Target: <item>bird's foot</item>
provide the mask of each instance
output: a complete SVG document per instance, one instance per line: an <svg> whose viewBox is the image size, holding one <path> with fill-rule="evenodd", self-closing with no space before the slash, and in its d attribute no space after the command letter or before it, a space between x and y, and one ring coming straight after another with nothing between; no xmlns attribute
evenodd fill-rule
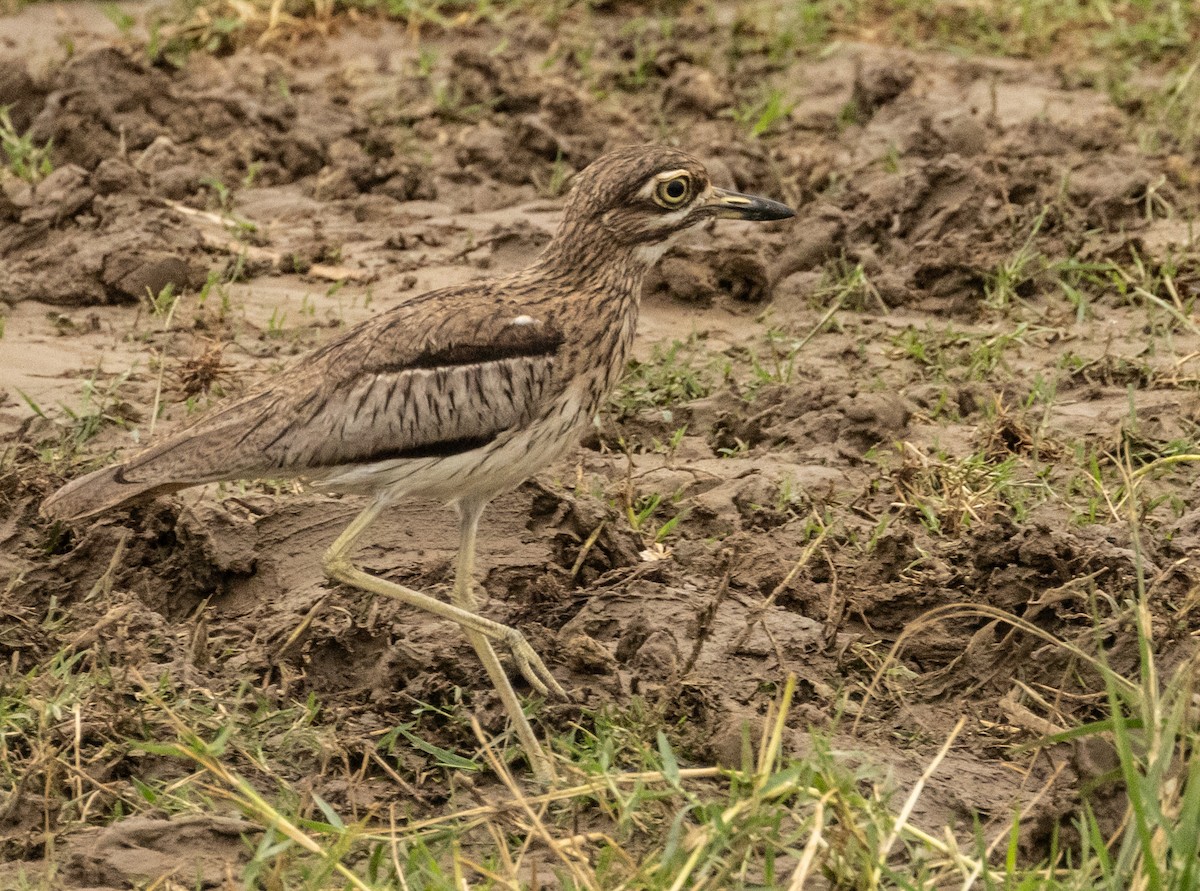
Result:
<svg viewBox="0 0 1200 891"><path fill-rule="evenodd" d="M525 680L541 695L567 701L570 697L558 682L540 657L521 632L507 627L503 642L509 649L517 666Z"/></svg>

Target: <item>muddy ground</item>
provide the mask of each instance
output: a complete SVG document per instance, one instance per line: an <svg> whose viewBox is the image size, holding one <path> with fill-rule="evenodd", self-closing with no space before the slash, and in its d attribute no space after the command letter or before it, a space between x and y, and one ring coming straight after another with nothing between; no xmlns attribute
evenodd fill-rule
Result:
<svg viewBox="0 0 1200 891"><path fill-rule="evenodd" d="M6 727L0 858L34 870L56 858L67 886L123 886L204 849L209 880L247 854L235 831L214 822L164 833L137 785L187 775L187 765L137 749L134 740L175 738L160 701L202 730L215 730L229 709L308 737L270 764L278 779L318 794L349 818L382 813L396 800L396 781L364 753L402 721L436 744L469 755L477 748L464 714L501 733L504 716L466 642L449 624L323 582L319 555L361 504L267 482L206 488L70 527L47 526L36 507L57 485L279 371L340 329L430 288L524 265L549 238L568 177L611 145L669 141L703 157L717 182L791 202L798 218L764 227L720 222L668 253L646 290L636 367L598 426L571 458L496 502L484 519L479 559L488 614L523 629L576 701L542 706L537 722L550 737L633 705L667 728L688 763L740 763L742 724L757 726L788 672L799 676L790 746L802 752L815 726L907 789L962 715L967 724L912 818L923 827L1000 825L1036 794L1021 851L1036 861L1111 759L1102 747L1060 745L1031 754L1014 746L1099 715L1104 689L1093 671L1061 649L986 616L961 616L918 629L870 697L865 694L894 641L930 609L963 602L1009 611L1131 673L1138 662L1127 604L1144 578L1163 670L1192 652L1200 498L1187 466L1146 474L1136 495L1140 543L1129 521L1119 467L1196 450L1198 335L1189 311L1200 287L1192 229L1200 179L1195 156L1144 137L1127 111L1056 63L919 53L864 44L781 52L756 20L676 10L669 29L618 4L554 22L527 15L420 29L346 20L326 34L156 65L91 7L34 6L2 21L0 91L17 130L50 147L53 172L39 183L0 179L0 437L0 578L0 695L22 687L65 704L41 723L49 752ZM410 504L373 529L361 559L373 572L444 593L453 551L452 513L441 505ZM449 794L433 758L401 743L388 757L411 815L436 812ZM50 767L64 750L77 759L70 771Z"/></svg>

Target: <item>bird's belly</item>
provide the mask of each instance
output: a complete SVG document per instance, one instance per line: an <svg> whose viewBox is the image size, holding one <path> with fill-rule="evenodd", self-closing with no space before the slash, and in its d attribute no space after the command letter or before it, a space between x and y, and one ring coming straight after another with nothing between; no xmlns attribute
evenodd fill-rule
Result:
<svg viewBox="0 0 1200 891"><path fill-rule="evenodd" d="M376 462L338 467L309 480L314 487L335 492L379 494L389 497L421 497L449 501L466 496L489 498L515 487L565 454L578 440L578 430L592 415L573 399L566 399L526 426L505 432L490 442L472 450L443 457L387 459Z"/></svg>

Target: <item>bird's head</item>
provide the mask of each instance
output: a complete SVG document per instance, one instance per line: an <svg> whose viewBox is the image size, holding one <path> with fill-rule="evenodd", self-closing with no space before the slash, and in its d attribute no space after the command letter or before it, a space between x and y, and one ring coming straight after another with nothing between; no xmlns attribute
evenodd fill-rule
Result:
<svg viewBox="0 0 1200 891"><path fill-rule="evenodd" d="M665 251L674 235L710 219L719 217L758 221L779 220L795 216L792 208L769 199L737 193L713 186L704 165L689 154L669 147L648 145L616 149L602 156L578 174L569 197L558 239L601 240L616 250L624 249L649 265Z"/></svg>

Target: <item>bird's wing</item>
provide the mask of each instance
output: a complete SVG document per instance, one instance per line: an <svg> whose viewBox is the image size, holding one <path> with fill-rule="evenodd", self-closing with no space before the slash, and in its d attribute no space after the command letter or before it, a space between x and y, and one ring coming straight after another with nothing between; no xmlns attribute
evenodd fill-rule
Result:
<svg viewBox="0 0 1200 891"><path fill-rule="evenodd" d="M480 284L428 293L347 332L257 391L126 462L123 476L133 482L206 482L220 479L298 475L347 464L394 458L446 455L476 447L524 421L564 385L560 357L564 336L552 321L504 296L497 283L482 290Z"/></svg>

